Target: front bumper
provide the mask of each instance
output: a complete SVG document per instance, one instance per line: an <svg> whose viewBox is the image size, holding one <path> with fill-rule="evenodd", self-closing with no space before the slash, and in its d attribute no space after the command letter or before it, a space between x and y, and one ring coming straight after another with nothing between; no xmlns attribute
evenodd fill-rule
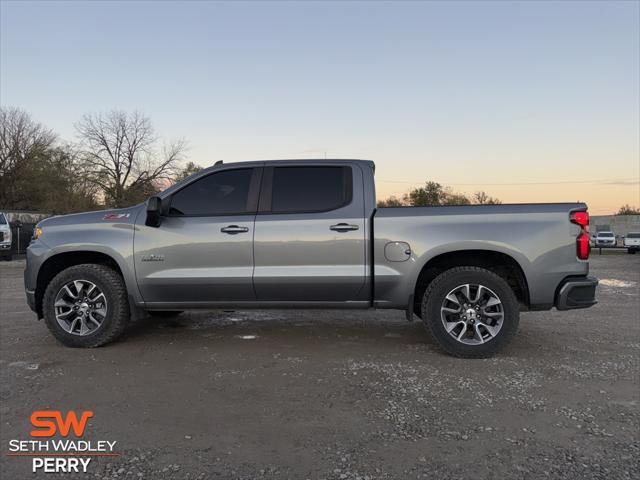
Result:
<svg viewBox="0 0 640 480"><path fill-rule="evenodd" d="M27 301L28 305L32 311L37 313L36 302L35 295L35 291L25 290L26 296Z"/></svg>
<svg viewBox="0 0 640 480"><path fill-rule="evenodd" d="M596 304L595 294L598 281L595 277L570 277L562 281L558 288L555 301L555 305L558 310L564 310L586 308L590 307Z"/></svg>

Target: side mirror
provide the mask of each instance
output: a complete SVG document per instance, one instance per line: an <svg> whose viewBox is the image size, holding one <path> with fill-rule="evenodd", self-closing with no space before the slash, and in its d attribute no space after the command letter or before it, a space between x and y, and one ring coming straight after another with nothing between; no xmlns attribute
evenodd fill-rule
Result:
<svg viewBox="0 0 640 480"><path fill-rule="evenodd" d="M147 215L145 225L152 227L159 227L161 223L161 198L157 196L153 196L148 199L147 206Z"/></svg>

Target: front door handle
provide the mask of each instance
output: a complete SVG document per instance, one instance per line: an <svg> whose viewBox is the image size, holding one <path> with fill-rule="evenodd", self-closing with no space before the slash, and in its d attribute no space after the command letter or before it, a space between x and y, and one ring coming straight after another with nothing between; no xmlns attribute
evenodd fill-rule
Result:
<svg viewBox="0 0 640 480"><path fill-rule="evenodd" d="M243 227L236 225L229 225L229 226L221 228L221 232L234 235L232 234L244 233L249 231L249 227Z"/></svg>
<svg viewBox="0 0 640 480"><path fill-rule="evenodd" d="M358 230L360 226L344 223L338 223L340 224L332 225L330 226L330 230L340 232L344 232Z"/></svg>

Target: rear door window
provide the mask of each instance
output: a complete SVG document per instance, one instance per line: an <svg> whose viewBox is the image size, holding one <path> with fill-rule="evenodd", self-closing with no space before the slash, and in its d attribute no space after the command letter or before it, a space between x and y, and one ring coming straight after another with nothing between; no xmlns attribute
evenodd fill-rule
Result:
<svg viewBox="0 0 640 480"><path fill-rule="evenodd" d="M350 203L352 195L352 173L350 167L334 166L299 166L294 167L275 167L273 171L271 205L271 213L308 213L334 210Z"/></svg>

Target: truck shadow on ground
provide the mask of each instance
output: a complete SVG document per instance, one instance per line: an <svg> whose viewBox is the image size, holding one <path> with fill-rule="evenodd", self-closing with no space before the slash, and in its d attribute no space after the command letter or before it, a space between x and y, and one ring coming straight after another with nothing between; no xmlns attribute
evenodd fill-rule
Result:
<svg viewBox="0 0 640 480"><path fill-rule="evenodd" d="M197 311L166 318L146 316L131 323L126 333L127 341L143 340L148 343L155 337L161 338L170 336L176 339L183 338L187 340L216 337L249 340L272 338L296 340L312 340L316 342L333 342L337 339L346 340L374 341L383 344L405 344L410 343L436 345L418 317L412 322L407 322L402 315L390 320L381 319L379 315L354 314L349 312L345 314L332 311Z"/></svg>

